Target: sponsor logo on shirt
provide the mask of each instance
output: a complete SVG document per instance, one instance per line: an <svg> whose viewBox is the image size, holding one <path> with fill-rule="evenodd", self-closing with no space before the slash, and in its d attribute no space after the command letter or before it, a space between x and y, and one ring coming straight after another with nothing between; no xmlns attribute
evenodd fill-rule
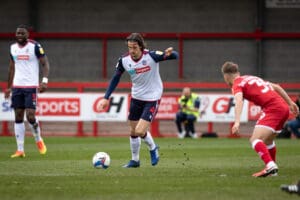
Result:
<svg viewBox="0 0 300 200"><path fill-rule="evenodd" d="M136 74L144 73L148 71L150 71L151 67L150 69L150 66L143 66L145 67L135 69Z"/></svg>
<svg viewBox="0 0 300 200"><path fill-rule="evenodd" d="M17 58L17 60L29 60L29 55L18 55Z"/></svg>

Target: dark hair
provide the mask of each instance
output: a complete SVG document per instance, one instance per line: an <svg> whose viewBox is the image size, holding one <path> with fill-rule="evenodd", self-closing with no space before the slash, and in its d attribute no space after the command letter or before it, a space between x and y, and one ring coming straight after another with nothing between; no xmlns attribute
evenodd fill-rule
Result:
<svg viewBox="0 0 300 200"><path fill-rule="evenodd" d="M222 73L225 74L234 74L239 72L239 68L238 65L232 62L228 62L228 61L224 63L222 67Z"/></svg>
<svg viewBox="0 0 300 200"><path fill-rule="evenodd" d="M29 26L24 24L21 24L16 27L18 28L22 28L27 30L28 32L29 30Z"/></svg>
<svg viewBox="0 0 300 200"><path fill-rule="evenodd" d="M141 50L143 50L147 47L146 46L144 39L140 33L132 33L126 38L126 42L130 41L133 42L137 42L138 44L141 48Z"/></svg>

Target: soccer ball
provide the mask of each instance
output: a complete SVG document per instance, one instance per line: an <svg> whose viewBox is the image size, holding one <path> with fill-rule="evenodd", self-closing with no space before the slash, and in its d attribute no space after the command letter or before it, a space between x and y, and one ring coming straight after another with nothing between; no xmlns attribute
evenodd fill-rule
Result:
<svg viewBox="0 0 300 200"><path fill-rule="evenodd" d="M95 168L99 168L106 169L109 167L110 163L110 156L105 152L98 152L93 156L92 163Z"/></svg>

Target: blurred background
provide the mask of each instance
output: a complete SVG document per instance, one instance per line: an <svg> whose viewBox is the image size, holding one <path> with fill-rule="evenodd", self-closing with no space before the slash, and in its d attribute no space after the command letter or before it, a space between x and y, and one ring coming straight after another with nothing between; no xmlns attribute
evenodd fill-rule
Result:
<svg viewBox="0 0 300 200"><path fill-rule="evenodd" d="M104 1L100 0L42 0L13 0L1 2L0 10L0 49L1 53L0 62L0 80L6 80L9 51L9 45L14 39L2 33L14 33L17 25L22 24L29 24L32 28L32 37L42 44L51 62L51 81L103 81L111 76L118 57L126 51L124 40L128 33L135 32L143 32L149 49L163 49L171 45L176 49L182 48L182 73L177 62L166 62L161 69L162 78L166 81L200 81L217 82L221 81L220 68L224 61L229 60L239 63L243 73L258 75L276 82L298 82L300 71L300 35L295 33L300 33L300 14L299 1L286 1L286 4L279 4L285 1L260 0L206 0L196 1L188 0L182 1L160 0L145 1L131 0L127 1L117 0ZM103 55L107 56L106 64L107 70L103 75ZM92 36L88 34L75 35L79 33L107 33ZM39 33L51 33L51 35L39 35ZM62 33L69 33L64 38ZM298 2L292 5L287 2ZM152 35L148 33L162 33ZM102 48L105 41L106 48ZM170 37L163 35L169 33ZM104 55L103 50L107 51Z"/></svg>
<svg viewBox="0 0 300 200"><path fill-rule="evenodd" d="M31 38L38 41L44 48L49 58L51 69L49 78L50 82L74 82L91 83L108 82L114 70L118 58L127 51L124 38L131 32L140 32L144 35L148 49L163 50L172 45L180 54L180 61L170 61L162 63L160 69L161 76L164 82L185 83L224 83L220 71L221 65L228 60L238 63L243 74L257 75L270 81L281 83L292 83L287 88L289 92L299 92L300 58L300 1L296 0L203 0L199 1L189 0L182 1L162 0L141 1L135 0L124 1L120 0L105 1L101 0L13 0L1 2L0 11L0 82L6 82L9 57L9 45L14 42L14 33L18 24L27 24L31 26ZM230 92L222 88L199 88L195 86L194 90L199 92L214 90ZM170 87L166 90L180 92L182 87ZM121 82L129 82L129 76L123 75ZM104 92L103 88L96 90Z"/></svg>

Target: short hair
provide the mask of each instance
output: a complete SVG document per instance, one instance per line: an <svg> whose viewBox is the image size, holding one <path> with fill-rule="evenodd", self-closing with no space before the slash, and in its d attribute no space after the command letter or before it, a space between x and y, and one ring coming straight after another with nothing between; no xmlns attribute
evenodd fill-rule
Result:
<svg viewBox="0 0 300 200"><path fill-rule="evenodd" d="M239 68L237 64L229 61L228 61L224 63L222 67L222 73L225 74L234 74L239 72Z"/></svg>
<svg viewBox="0 0 300 200"><path fill-rule="evenodd" d="M133 42L137 42L138 44L141 48L143 51L146 47L146 45L144 39L140 33L132 33L126 38L126 42L130 41Z"/></svg>
<svg viewBox="0 0 300 200"><path fill-rule="evenodd" d="M25 30L29 31L29 26L24 24L21 24L17 26L17 30L18 28L27 29Z"/></svg>

